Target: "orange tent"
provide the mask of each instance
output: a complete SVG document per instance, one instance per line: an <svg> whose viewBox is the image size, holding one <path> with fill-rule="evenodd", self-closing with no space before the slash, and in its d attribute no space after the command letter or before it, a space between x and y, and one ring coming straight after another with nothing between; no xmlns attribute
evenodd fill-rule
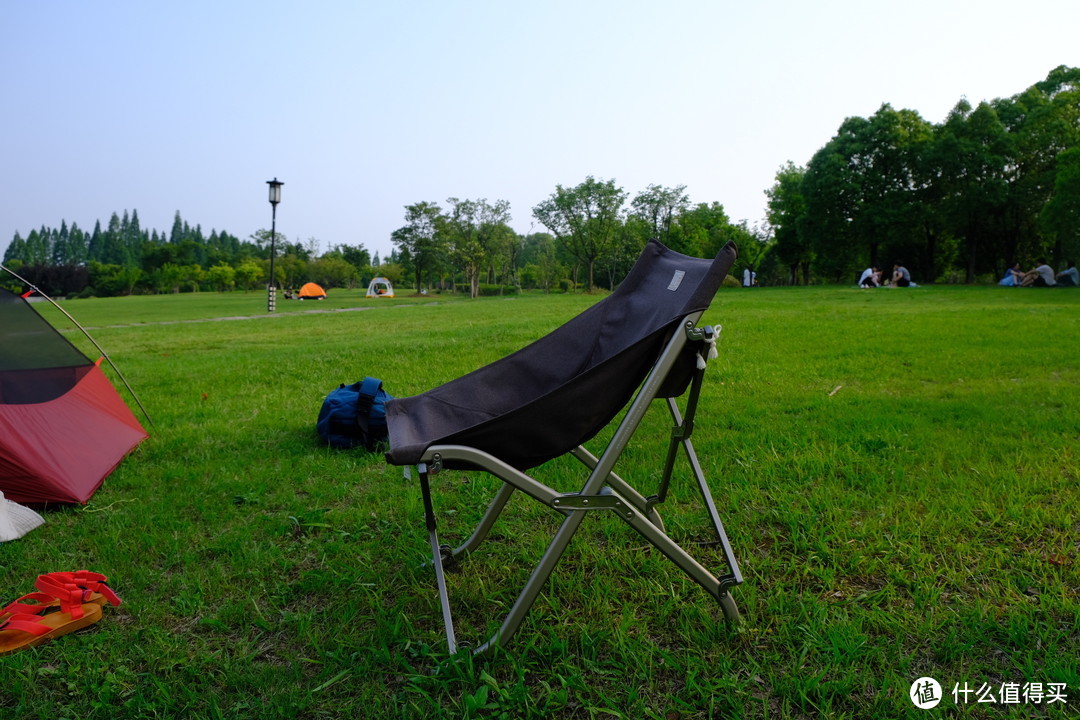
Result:
<svg viewBox="0 0 1080 720"><path fill-rule="evenodd" d="M300 300L311 299L326 299L326 291L316 283L310 282L302 286L297 296Z"/></svg>

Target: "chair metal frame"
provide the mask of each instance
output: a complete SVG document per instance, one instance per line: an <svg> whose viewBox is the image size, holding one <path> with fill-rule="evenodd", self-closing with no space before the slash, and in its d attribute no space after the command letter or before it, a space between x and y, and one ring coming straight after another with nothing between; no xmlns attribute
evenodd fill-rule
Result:
<svg viewBox="0 0 1080 720"><path fill-rule="evenodd" d="M697 368L691 377L684 414L673 397L659 396L665 380L690 342L714 349L719 329L697 325L703 310L685 316L656 361L599 458L580 445L569 452L590 471L579 492L561 493L489 453L465 445L431 445L416 464L449 652L453 654L465 646L457 641L446 579L446 565L475 550L483 542L516 489L565 516L561 526L497 631L471 653L481 656L507 643L519 628L587 514L604 510L623 520L719 602L726 620L732 624L738 621L739 611L728 590L744 581L691 440L706 361L707 352L698 352ZM473 533L456 549L440 544L429 476L439 473L445 462L467 463L504 481ZM700 564L668 536L656 508L666 499L680 446L684 451L729 571L718 576ZM646 497L613 471L653 401L663 398L674 423L663 472L657 492Z"/></svg>

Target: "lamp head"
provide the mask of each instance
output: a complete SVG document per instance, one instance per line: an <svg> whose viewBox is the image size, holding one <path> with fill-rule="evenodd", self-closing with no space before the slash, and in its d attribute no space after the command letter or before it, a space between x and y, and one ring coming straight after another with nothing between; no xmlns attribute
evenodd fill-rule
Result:
<svg viewBox="0 0 1080 720"><path fill-rule="evenodd" d="M278 181L276 177L272 180L266 182L269 186L269 202L275 207L281 200L281 187L285 183Z"/></svg>

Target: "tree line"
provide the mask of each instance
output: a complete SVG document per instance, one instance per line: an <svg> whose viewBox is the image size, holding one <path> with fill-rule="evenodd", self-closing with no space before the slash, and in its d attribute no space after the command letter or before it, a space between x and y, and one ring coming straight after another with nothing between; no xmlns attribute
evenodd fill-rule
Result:
<svg viewBox="0 0 1080 720"><path fill-rule="evenodd" d="M390 235L395 249L384 260L360 246L339 245L319 254L320 241L292 242L279 233L274 242L276 285L293 289L310 280L328 288L363 286L377 274L415 286L416 290L465 291L472 297L531 289L566 291L574 288L615 287L652 236L687 254L710 256L731 239L744 246L754 245L754 229L730 222L720 203L691 204L685 187L650 186L627 203L628 193L613 181L588 178L575 187L558 186L553 194L533 209L533 216L547 231L518 234L508 225L512 220L508 201L448 199L445 209L436 202L420 202L405 206L404 225ZM50 295L72 297L264 288L270 276L271 231L260 229L244 240L225 232L204 233L199 225L192 227L177 212L170 233L142 228L136 211L120 215L114 212L104 229L99 220L91 233L62 221L60 228L41 227L24 238L17 232L2 262Z"/></svg>
<svg viewBox="0 0 1080 720"><path fill-rule="evenodd" d="M214 230L207 236L199 225L191 226L177 210L171 230L167 233L142 228L136 209L121 216L114 212L104 229L98 220L92 231L85 231L76 224L63 221L58 229L45 226L30 232L25 239L17 231L3 258L3 263L52 296L108 296L138 293L171 293L206 290L254 289L265 286L269 278L271 235L269 230L258 230L246 239ZM353 286L379 273L378 263L363 246L339 245L319 255L319 242L311 238L307 243L291 242L279 232L275 241L275 274L279 287L296 287L310 279L330 287Z"/></svg>
<svg viewBox="0 0 1080 720"><path fill-rule="evenodd" d="M744 223L732 224L719 202L692 204L683 185L672 187L651 185L628 202L629 194L612 179L602 180L590 176L574 187L558 186L548 198L532 208L532 217L548 231L519 235L510 228L510 205L504 200L448 198L445 208L435 201L421 201L405 207L404 225L391 234L397 252L393 258L418 292L430 287L453 287L459 279L474 298L484 286L545 289L613 287L622 279L648 239L656 238L682 253L711 257L730 239L745 245L755 245L753 230Z"/></svg>
<svg viewBox="0 0 1080 720"><path fill-rule="evenodd" d="M1043 258L1058 265L1080 257L1080 69L1061 66L1050 72L1046 79L1011 97L972 104L962 98L941 124L931 124L911 110L896 110L886 103L871 118L846 118L833 138L802 167L789 163L779 170L768 196L768 222L773 237L764 273L786 283L852 281L865 266L890 267L901 260L923 282L950 280L970 282L999 277L1017 261L1027 268Z"/></svg>

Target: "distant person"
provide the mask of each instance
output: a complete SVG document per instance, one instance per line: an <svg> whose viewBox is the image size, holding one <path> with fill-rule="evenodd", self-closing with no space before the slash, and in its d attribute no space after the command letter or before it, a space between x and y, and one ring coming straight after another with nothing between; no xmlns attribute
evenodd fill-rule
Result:
<svg viewBox="0 0 1080 720"><path fill-rule="evenodd" d="M1080 286L1080 275L1074 262L1069 262L1067 269L1057 274L1056 279L1058 285L1065 287L1075 287Z"/></svg>
<svg viewBox="0 0 1080 720"><path fill-rule="evenodd" d="M911 284L911 279L910 272L899 262L894 264L892 279L891 278L890 287L909 287Z"/></svg>
<svg viewBox="0 0 1080 720"><path fill-rule="evenodd" d="M756 276L756 272L754 272L749 268L745 268L743 274L743 287L751 287L757 285Z"/></svg>
<svg viewBox="0 0 1080 720"><path fill-rule="evenodd" d="M875 266L873 266L864 270L861 275L858 283L860 288L879 287L881 286L881 278L882 272Z"/></svg>
<svg viewBox="0 0 1080 720"><path fill-rule="evenodd" d="M1022 280L1023 287L1051 287L1056 285L1055 274L1052 268L1046 263L1045 259L1040 259L1038 265L1033 269L1025 273Z"/></svg>
<svg viewBox="0 0 1080 720"><path fill-rule="evenodd" d="M1019 287L1022 282L1024 274L1020 268L1020 264L1016 263L1012 268L1008 269L1003 277L998 284L1004 286L1015 287Z"/></svg>

